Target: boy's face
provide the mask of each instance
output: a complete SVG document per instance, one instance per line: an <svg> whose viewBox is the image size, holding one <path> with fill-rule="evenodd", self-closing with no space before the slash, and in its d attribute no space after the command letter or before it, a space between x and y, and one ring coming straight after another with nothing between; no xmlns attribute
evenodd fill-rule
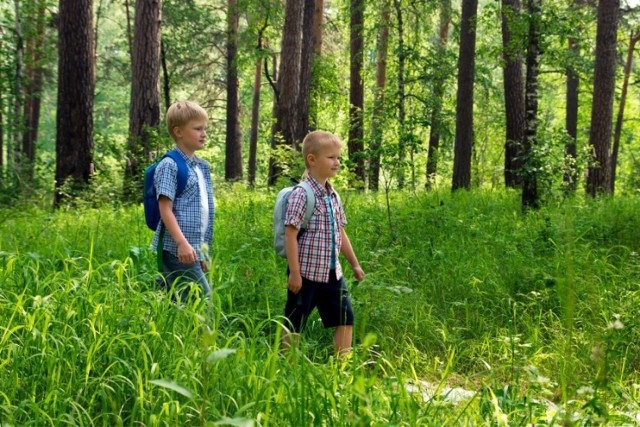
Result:
<svg viewBox="0 0 640 427"><path fill-rule="evenodd" d="M330 145L322 148L317 154L309 154L309 171L316 179L325 180L329 178L335 177L339 170L340 164L340 159L341 147L339 146Z"/></svg>
<svg viewBox="0 0 640 427"><path fill-rule="evenodd" d="M203 119L201 120L192 120L183 126L175 128L174 132L176 136L176 143L188 156L193 155L194 152L205 147L206 137L207 121Z"/></svg>

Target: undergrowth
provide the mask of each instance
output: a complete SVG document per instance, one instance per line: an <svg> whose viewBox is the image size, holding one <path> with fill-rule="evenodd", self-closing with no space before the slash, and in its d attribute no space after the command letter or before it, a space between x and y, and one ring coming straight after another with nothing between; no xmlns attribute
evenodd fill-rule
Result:
<svg viewBox="0 0 640 427"><path fill-rule="evenodd" d="M154 256L148 248L152 233L145 227L141 207L81 207L53 212L29 207L0 210L0 425L434 425L637 425L640 421L640 333L636 314L640 301L640 200L623 197L598 201L576 199L522 215L516 193L390 193L391 223L384 196L342 192L349 222L347 230L368 278L357 284L347 270L356 316L354 352L345 360L331 355L331 334L324 330L317 315L311 319L299 351L285 352L279 346L285 293L285 263L272 252L271 215L274 192L250 192L237 186L218 191L213 266L209 279L215 289L211 300L178 305L155 287Z"/></svg>

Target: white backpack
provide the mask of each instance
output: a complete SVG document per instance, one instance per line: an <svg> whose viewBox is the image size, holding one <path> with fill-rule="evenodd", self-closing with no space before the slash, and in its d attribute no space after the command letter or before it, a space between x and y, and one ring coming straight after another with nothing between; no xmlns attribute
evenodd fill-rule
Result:
<svg viewBox="0 0 640 427"><path fill-rule="evenodd" d="M285 238L285 219L288 201L289 197L295 188L300 187L304 188L306 192L306 197L307 201L304 219L301 225L301 230L306 229L311 218L315 207L315 196L313 190L308 182L304 181L297 185L284 188L278 193L275 204L273 218L274 240L274 249L277 255L282 257L286 257Z"/></svg>

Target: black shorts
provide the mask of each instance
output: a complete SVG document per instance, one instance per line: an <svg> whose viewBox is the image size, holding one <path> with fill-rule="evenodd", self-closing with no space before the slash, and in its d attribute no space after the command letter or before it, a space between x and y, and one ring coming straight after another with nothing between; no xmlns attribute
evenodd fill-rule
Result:
<svg viewBox="0 0 640 427"><path fill-rule="evenodd" d="M354 321L354 315L351 301L346 283L343 277L337 281L335 270L330 270L329 283L317 282L302 278L302 287L298 294L294 294L289 289L285 310L285 316L289 323L289 326L293 332L300 332L305 326L310 313L317 307L322 321L325 328L353 325Z"/></svg>

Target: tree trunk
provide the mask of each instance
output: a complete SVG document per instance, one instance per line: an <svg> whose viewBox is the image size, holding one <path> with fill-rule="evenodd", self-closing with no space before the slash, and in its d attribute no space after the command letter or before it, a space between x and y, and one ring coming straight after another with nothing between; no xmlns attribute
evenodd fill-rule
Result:
<svg viewBox="0 0 640 427"><path fill-rule="evenodd" d="M434 103L431 115L431 120L427 162L426 167L426 190L432 189L435 184L438 163L440 138L442 125L441 116L442 106L447 75L438 72L434 84L433 93ZM441 0L440 5L440 18L438 44L436 49L438 57L444 57L448 40L452 9L451 4L451 0Z"/></svg>
<svg viewBox="0 0 640 427"><path fill-rule="evenodd" d="M503 56L505 64L503 69L505 100L506 126L505 159L504 177L506 187L517 188L522 184L521 170L522 166L522 146L525 130L525 106L522 69L522 53L515 47L519 44L512 41L512 32L509 28L513 27L521 12L520 0L502 0L502 22Z"/></svg>
<svg viewBox="0 0 640 427"><path fill-rule="evenodd" d="M309 119L310 99L314 46L315 46L313 29L315 2L314 0L305 0L303 11L302 40L299 90L297 102L298 105L296 109L298 116L298 122L296 126L296 141L302 141L309 131Z"/></svg>
<svg viewBox="0 0 640 427"><path fill-rule="evenodd" d="M161 0L137 0L135 10L135 21L133 47L131 97L128 146L129 152L125 173L124 195L127 201L140 202L142 198L142 183L144 167L151 159L153 136L157 130L160 122L160 99L159 89Z"/></svg>
<svg viewBox="0 0 640 427"><path fill-rule="evenodd" d="M565 164L566 170L563 177L563 181L566 185L566 189L570 194L575 191L578 178L576 168L577 148L576 144L577 138L578 107L579 105L579 75L573 66L569 65L566 70L566 76L567 80L566 87L566 118L565 125L567 134L570 140L565 147ZM575 56L579 56L579 42L577 38L572 37L568 39L569 46L569 50Z"/></svg>
<svg viewBox="0 0 640 427"><path fill-rule="evenodd" d="M70 180L72 190L85 187L89 182L92 172L93 142L92 138L93 124L93 90L92 86L93 68L93 35L92 30L93 8L92 0L59 0L59 42L58 87L56 126L56 164L54 205L58 207L68 193L62 193L62 187Z"/></svg>
<svg viewBox="0 0 640 427"><path fill-rule="evenodd" d="M624 68L624 79L619 103L615 127L614 134L613 146L610 159L611 174L610 181L610 193L614 195L615 189L615 184L617 161L621 136L622 125L628 88L629 80L632 68L633 58L636 43L640 40L640 33L631 34L627 55L627 59Z"/></svg>
<svg viewBox="0 0 640 427"><path fill-rule="evenodd" d="M226 136L225 181L236 181L242 179L242 153L241 136L239 120L238 79L237 56L238 30L238 9L237 0L228 0L227 23L227 100L226 123Z"/></svg>
<svg viewBox="0 0 640 427"><path fill-rule="evenodd" d="M580 56L580 47L579 38L571 35L568 39L569 53L571 57L571 64L566 67L566 119L565 124L566 130L569 140L565 146L565 170L563 178L565 189L568 194L574 193L576 189L578 176L576 167L577 149L577 134L579 99L579 88L580 78L575 66ZM583 7L587 0L575 0L573 5L577 8ZM578 29L577 34L581 33Z"/></svg>
<svg viewBox="0 0 640 427"><path fill-rule="evenodd" d="M523 209L537 209L539 205L539 196L537 182L537 171L538 161L535 149L537 142L537 125L538 91L539 57L540 53L539 46L540 31L539 27L541 0L529 0L529 39L526 62L525 109L525 134L522 154L524 159L523 169L522 196L521 200Z"/></svg>
<svg viewBox="0 0 640 427"><path fill-rule="evenodd" d="M611 189L610 182L611 174L609 154L612 123L613 103L615 80L617 29L619 6L619 0L600 0L598 6L594 83L594 87L589 144L592 151L592 159L588 167L587 186L587 192L590 196L595 197L600 194L609 194Z"/></svg>
<svg viewBox="0 0 640 427"><path fill-rule="evenodd" d="M22 105L23 87L22 87L24 68L23 60L24 56L24 42L21 19L20 4L20 0L14 0L15 16L16 55L15 66L15 74L14 76L15 82L14 117L13 136L13 153L7 153L9 157L13 159L13 163L17 177L21 177L22 161L21 147L20 143L22 128L24 123L21 115Z"/></svg>
<svg viewBox="0 0 640 427"><path fill-rule="evenodd" d="M24 114L25 126L22 138L22 151L24 171L23 176L28 182L33 181L36 155L35 149L38 136L38 132L42 94L44 75L43 62L43 54L45 35L45 12L46 6L44 0L39 0L37 4L34 33L29 39L27 47L27 56L29 59L27 70L27 79L25 87L25 95Z"/></svg>
<svg viewBox="0 0 640 427"><path fill-rule="evenodd" d="M405 92L405 62L406 56L404 44L404 23L401 2L400 0L394 0L394 5L396 10L398 29L398 45L397 49L398 53L398 124L399 130L398 153L398 165L397 172L398 188L404 188L404 169L405 147L405 103L406 99Z"/></svg>
<svg viewBox="0 0 640 427"><path fill-rule="evenodd" d="M476 21L477 15L477 0L462 1L462 10L460 32L460 52L458 62L458 83L456 107L456 126L454 152L454 162L452 182L452 190L463 189L470 189L471 175L471 161L473 145L473 92L475 69Z"/></svg>
<svg viewBox="0 0 640 427"><path fill-rule="evenodd" d="M303 3L299 0L287 0L286 4L285 19L281 55L280 68L276 96L277 101L275 122L272 134L272 147L283 145L298 148L300 141L296 141L295 136L298 134L295 127L297 123L298 117L296 110L300 79L300 63L302 44ZM270 160L269 185L274 185L277 179L282 174L282 168L272 156Z"/></svg>
<svg viewBox="0 0 640 427"><path fill-rule="evenodd" d="M324 13L324 0L315 0L315 5L313 23L314 47L314 53L319 56L322 50L322 32Z"/></svg>
<svg viewBox="0 0 640 427"><path fill-rule="evenodd" d="M163 82L163 94L165 106L165 111L167 111L171 104L171 90L170 75L169 75L165 49L164 44L161 37L160 45L161 53L161 62Z"/></svg>
<svg viewBox="0 0 640 427"><path fill-rule="evenodd" d="M248 182L251 187L255 186L257 163L257 154L258 136L259 122L260 102L261 92L262 70L262 64L263 58L261 54L263 49L263 40L262 42L263 33L266 29L266 19L265 24L258 33L257 50L258 57L256 63L254 82L251 119L250 140L249 150L248 173Z"/></svg>
<svg viewBox="0 0 640 427"><path fill-rule="evenodd" d="M349 159L353 165L353 172L356 179L364 183L366 178L365 173L364 160L364 144L363 140L364 136L363 122L364 102L364 92L362 74L364 60L363 53L364 0L350 0L350 92L349 101L350 105L349 114L349 128L348 149Z"/></svg>
<svg viewBox="0 0 640 427"><path fill-rule="evenodd" d="M126 37L130 60L133 61L133 47L132 34L130 10L130 5L129 0L124 0L125 11L126 15Z"/></svg>
<svg viewBox="0 0 640 427"><path fill-rule="evenodd" d="M376 82L374 97L371 131L369 174L369 180L368 185L370 190L378 191L379 186L379 179L380 165L382 141L385 118L384 97L385 99L387 61L390 15L390 7L389 0L384 0L382 4L382 13L379 31L377 51Z"/></svg>

